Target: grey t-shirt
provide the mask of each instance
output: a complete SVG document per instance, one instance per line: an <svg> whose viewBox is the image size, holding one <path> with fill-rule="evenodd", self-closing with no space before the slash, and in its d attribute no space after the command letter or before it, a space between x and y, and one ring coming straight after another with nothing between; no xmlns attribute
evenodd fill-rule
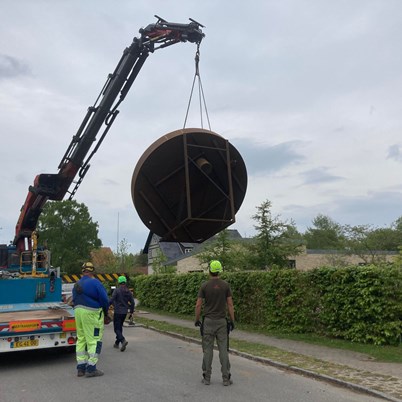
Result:
<svg viewBox="0 0 402 402"><path fill-rule="evenodd" d="M197 297L205 299L204 312L204 316L213 319L220 319L226 317L226 312L227 298L232 296L230 285L225 281L219 278L212 278L202 284Z"/></svg>

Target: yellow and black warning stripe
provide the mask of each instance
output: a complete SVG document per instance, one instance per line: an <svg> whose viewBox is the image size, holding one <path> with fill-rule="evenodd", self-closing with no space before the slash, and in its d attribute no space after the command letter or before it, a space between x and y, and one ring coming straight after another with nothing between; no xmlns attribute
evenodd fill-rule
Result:
<svg viewBox="0 0 402 402"><path fill-rule="evenodd" d="M102 282L115 282L117 281L120 274L116 273L94 273L94 276ZM61 275L62 281L65 283L74 283L78 281L81 277L83 275L77 274L63 274L65 275Z"/></svg>

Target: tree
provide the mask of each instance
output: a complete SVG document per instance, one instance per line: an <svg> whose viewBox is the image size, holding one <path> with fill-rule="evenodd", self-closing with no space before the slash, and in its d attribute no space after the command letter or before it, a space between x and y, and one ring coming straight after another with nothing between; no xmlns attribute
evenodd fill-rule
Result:
<svg viewBox="0 0 402 402"><path fill-rule="evenodd" d="M227 257L227 265L223 267L226 271L230 271L251 270L256 266L252 263L254 262L253 255L253 250L250 248L248 239L240 241L234 241L232 246L230 252Z"/></svg>
<svg viewBox="0 0 402 402"><path fill-rule="evenodd" d="M250 269L249 263L250 259L250 251L246 246L244 241L231 239L229 230L225 229L220 232L210 240L205 243L201 252L197 254L197 257L202 264L207 264L212 260L218 260L222 263L224 271L236 271Z"/></svg>
<svg viewBox="0 0 402 402"><path fill-rule="evenodd" d="M166 265L167 257L162 253L160 249L157 250L157 254L152 260L152 268L154 273L157 274L169 274L176 273L177 269L175 266Z"/></svg>
<svg viewBox="0 0 402 402"><path fill-rule="evenodd" d="M402 216L401 216L392 223L391 228L395 229L394 230L399 232L402 233Z"/></svg>
<svg viewBox="0 0 402 402"><path fill-rule="evenodd" d="M334 221L330 217L320 214L312 220L313 227L309 227L304 234L307 249L322 249L329 250L327 249L337 250L344 249L345 243L345 234L342 226Z"/></svg>
<svg viewBox="0 0 402 402"><path fill-rule="evenodd" d="M134 255L134 268L143 267L148 265L148 255L142 252L144 251L141 248L140 252Z"/></svg>
<svg viewBox="0 0 402 402"><path fill-rule="evenodd" d="M118 272L130 272L134 265L134 256L133 254L128 252L130 245L124 237L120 242L118 246L118 248L115 255L116 257L116 268Z"/></svg>
<svg viewBox="0 0 402 402"><path fill-rule="evenodd" d="M93 221L85 204L72 200L50 202L46 204L40 217L38 223L39 242L46 245L51 251L53 266L60 267L63 272L72 273L80 273L83 262L90 260L91 252L95 249L101 247L102 243L98 236L98 223Z"/></svg>
<svg viewBox="0 0 402 402"><path fill-rule="evenodd" d="M136 274L135 268L147 266L148 256L141 251L137 254L129 253L128 251L129 245L126 239L123 239L120 243L116 252L114 252L108 247L102 247L96 250L93 250L91 254L92 258L92 261L99 272L106 273L124 273L132 275Z"/></svg>
<svg viewBox="0 0 402 402"><path fill-rule="evenodd" d="M91 259L95 266L98 271L104 273L114 273L116 272L115 268L117 264L116 261L116 257L110 247L102 247L92 251L91 255Z"/></svg>
<svg viewBox="0 0 402 402"><path fill-rule="evenodd" d="M344 228L347 239L347 248L349 253L357 255L367 264L377 264L385 261L386 257L383 251L397 251L401 244L401 233L398 231L391 228L375 228L370 225L359 225L355 226L347 225Z"/></svg>
<svg viewBox="0 0 402 402"><path fill-rule="evenodd" d="M296 255L301 252L301 241L293 221L289 222L284 222L280 220L280 216L273 216L270 211L271 207L271 202L267 200L257 207L257 213L251 218L257 222L254 226L257 232L254 241L250 247L254 252L254 263L257 268L262 269L277 267L281 268L288 267L288 257Z"/></svg>
<svg viewBox="0 0 402 402"><path fill-rule="evenodd" d="M206 242L201 252L197 256L197 257L201 263L208 264L212 260L219 260L222 264L225 269L228 265L228 253L230 252L231 246L227 229L225 229L217 234L212 240Z"/></svg>
<svg viewBox="0 0 402 402"><path fill-rule="evenodd" d="M376 228L370 231L367 235L367 241L370 246L378 250L389 251L397 251L402 244L402 231L394 230L391 226L390 228Z"/></svg>

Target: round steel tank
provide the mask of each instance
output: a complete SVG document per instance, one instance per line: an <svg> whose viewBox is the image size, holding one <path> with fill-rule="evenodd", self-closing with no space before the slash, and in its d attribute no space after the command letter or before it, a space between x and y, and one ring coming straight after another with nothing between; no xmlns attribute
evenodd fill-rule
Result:
<svg viewBox="0 0 402 402"><path fill-rule="evenodd" d="M247 186L247 173L244 161L236 148L220 135L208 130L197 128L187 128L168 133L156 141L146 150L137 163L132 177L131 190L134 205L143 223L154 233L161 237L161 241L188 242L201 243L235 222L235 215L244 200Z"/></svg>

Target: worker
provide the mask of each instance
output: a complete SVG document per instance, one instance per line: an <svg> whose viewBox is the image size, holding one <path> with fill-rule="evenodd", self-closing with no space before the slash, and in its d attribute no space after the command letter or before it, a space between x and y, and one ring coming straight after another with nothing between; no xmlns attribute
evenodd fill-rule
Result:
<svg viewBox="0 0 402 402"><path fill-rule="evenodd" d="M134 312L135 304L133 296L131 292L127 286L127 280L126 276L122 275L118 277L118 287L114 290L111 298L109 302L110 305L113 305L114 309L113 323L114 325L114 331L116 335L116 339L114 344L114 348L119 348L120 342L121 344L120 351L124 352L128 344L127 340L123 337L123 324L126 318L128 311L130 311L129 319L131 320Z"/></svg>
<svg viewBox="0 0 402 402"><path fill-rule="evenodd" d="M98 358L101 352L104 327L104 318L107 314L109 306L109 302L107 293L101 282L94 277L95 266L90 262L85 262L82 267L82 278L74 285L73 292L73 301L77 333L76 353L77 367L77 377L95 377L104 375L102 371L97 369Z"/></svg>
<svg viewBox="0 0 402 402"><path fill-rule="evenodd" d="M195 310L195 326L201 328L203 356L202 366L203 376L202 382L206 385L210 384L211 377L214 343L216 338L219 354L223 384L227 386L232 384L228 351L228 340L229 332L234 329L234 309L233 305L232 292L229 284L218 276L223 270L222 265L219 260L214 260L209 263L209 280L203 283L199 290ZM203 302L204 300L204 312L202 322L200 321ZM229 314L229 321L226 316L227 310Z"/></svg>

